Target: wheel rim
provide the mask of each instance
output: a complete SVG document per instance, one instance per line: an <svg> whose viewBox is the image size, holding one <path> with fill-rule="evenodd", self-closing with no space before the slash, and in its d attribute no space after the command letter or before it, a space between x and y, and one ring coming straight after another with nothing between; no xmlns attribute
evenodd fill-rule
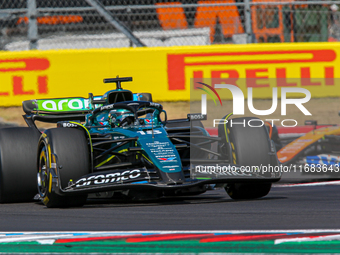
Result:
<svg viewBox="0 0 340 255"><path fill-rule="evenodd" d="M40 152L39 161L39 166L37 175L37 179L38 189L39 193L42 198L46 196L48 188L48 182L47 163L48 162L46 148L45 145Z"/></svg>

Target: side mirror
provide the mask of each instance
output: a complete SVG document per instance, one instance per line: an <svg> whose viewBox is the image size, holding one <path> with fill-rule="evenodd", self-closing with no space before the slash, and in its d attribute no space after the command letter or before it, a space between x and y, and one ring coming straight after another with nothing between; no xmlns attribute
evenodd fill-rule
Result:
<svg viewBox="0 0 340 255"><path fill-rule="evenodd" d="M167 115L166 111L162 110L162 112L160 112L159 117L160 122L163 124L165 124L167 121Z"/></svg>

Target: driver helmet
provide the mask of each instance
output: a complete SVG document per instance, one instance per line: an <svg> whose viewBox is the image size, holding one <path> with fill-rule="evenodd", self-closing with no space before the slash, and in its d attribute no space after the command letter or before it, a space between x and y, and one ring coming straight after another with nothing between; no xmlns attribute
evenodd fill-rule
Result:
<svg viewBox="0 0 340 255"><path fill-rule="evenodd" d="M108 119L107 117L107 113L102 113L98 115L97 115L96 119L99 125L100 125L104 126L109 125Z"/></svg>
<svg viewBox="0 0 340 255"><path fill-rule="evenodd" d="M109 124L113 127L120 127L122 122L127 118L131 119L129 120L131 121L127 121L126 124L131 124L133 121L135 114L130 111L123 109L115 109L110 111L108 116Z"/></svg>

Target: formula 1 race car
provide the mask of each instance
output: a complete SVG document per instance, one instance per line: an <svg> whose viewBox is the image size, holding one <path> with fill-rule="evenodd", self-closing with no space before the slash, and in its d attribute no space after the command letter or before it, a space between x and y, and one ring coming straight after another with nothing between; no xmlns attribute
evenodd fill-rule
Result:
<svg viewBox="0 0 340 255"><path fill-rule="evenodd" d="M100 197L112 197L117 193L134 200L153 199L165 196L201 194L206 191L210 184L216 184L224 188L232 199L253 199L262 197L268 194L272 183L280 179L281 173L262 173L258 167L264 165L279 166L275 148L265 127L257 128L223 125L219 125L218 137L211 137L198 119L205 118L200 114L188 114L187 119L168 120L161 104L153 102L151 94L143 93L135 94L121 87L122 82L132 81L132 77L104 79L104 83L116 83L116 89L108 91L102 97L89 94L89 98L68 98L29 100L23 102L24 118L29 127L0 128L0 202L31 201L38 189L38 197L48 207L83 206L88 195ZM41 134L34 121L39 121L58 124L56 128L47 129ZM245 172L242 167L257 166L254 171ZM223 118L229 118L231 113Z"/></svg>
<svg viewBox="0 0 340 255"><path fill-rule="evenodd" d="M340 126L334 125L317 125L317 121L307 121L305 129L310 131L289 143L279 150L277 154L280 162L285 165L291 164L312 166L319 166L322 172L326 172L330 173L333 172L333 177L337 176L339 177L340 170L332 167L336 166L339 167L340 163ZM324 171L322 171L323 167Z"/></svg>

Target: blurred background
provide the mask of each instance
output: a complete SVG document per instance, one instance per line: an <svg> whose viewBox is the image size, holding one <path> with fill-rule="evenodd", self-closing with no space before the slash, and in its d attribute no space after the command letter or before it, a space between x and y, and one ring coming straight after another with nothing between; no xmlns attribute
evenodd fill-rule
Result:
<svg viewBox="0 0 340 255"><path fill-rule="evenodd" d="M317 42L336 41L340 40L340 14L338 5L340 1L322 1L266 0L230 0L208 1L186 0L177 1L165 0L10 0L1 0L0 5L0 50L15 51L31 49L56 49L109 48L140 46L206 45L217 44L236 44L278 42Z"/></svg>

